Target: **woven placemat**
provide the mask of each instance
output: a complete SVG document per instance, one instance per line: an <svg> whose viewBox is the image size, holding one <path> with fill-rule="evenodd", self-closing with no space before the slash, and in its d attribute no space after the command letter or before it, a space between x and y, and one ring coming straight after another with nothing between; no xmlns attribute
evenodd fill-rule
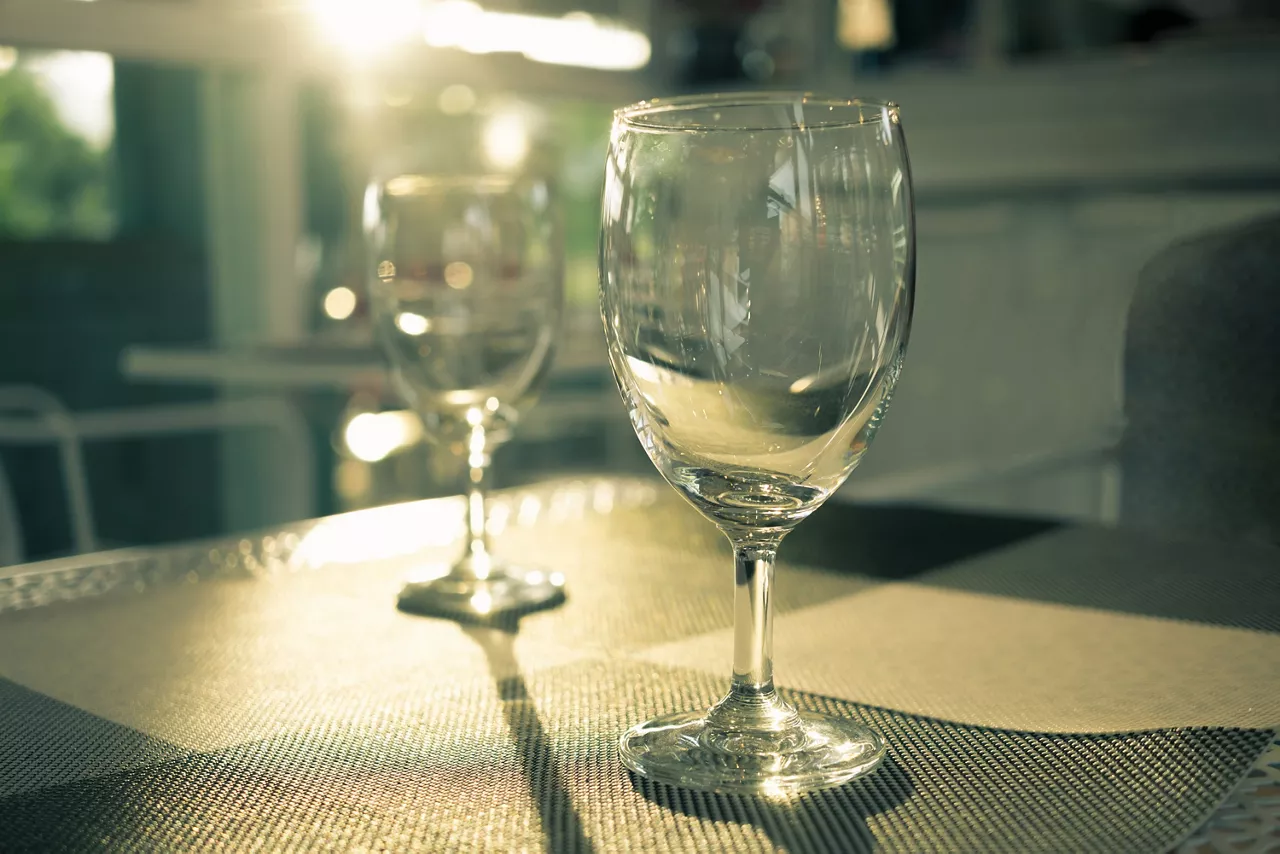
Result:
<svg viewBox="0 0 1280 854"><path fill-rule="evenodd" d="M1167 850L1211 813L1268 743L1270 733L1246 730L1187 728L1104 736L1041 735L968 727L803 693L789 697L804 708L858 719L879 729L889 742L889 760L873 776L845 787L784 801L694 793L638 780L621 768L613 745L625 723L656 713L711 702L723 685L695 672L596 661L559 667L531 678L481 682L383 705L375 696L317 707L303 727L266 739L209 752L196 752L0 799L0 851L77 851L101 848L126 852L216 850L361 851L384 850L463 851L735 851L1134 852ZM122 729L121 744L135 736Z"/></svg>
<svg viewBox="0 0 1280 854"><path fill-rule="evenodd" d="M499 500L499 551L560 569L569 577L570 601L561 609L525 617L517 634L404 615L391 607L401 577L423 561L448 559L457 548L459 503L444 501L375 510L240 540L50 564L0 577L0 752L0 851L388 850L493 851L529 850L1052 851L1164 851L1195 831L1247 773L1273 734L1263 729L1164 726L1118 734L1032 733L978 726L801 691L790 695L800 706L864 720L887 735L891 758L874 776L849 786L785 802L694 794L634 779L617 762L616 737L626 725L659 712L708 705L724 688L719 673L644 661L654 645L707 636L730 627L728 551L709 524L652 483L561 484ZM1049 524L924 511L832 507L803 525L780 571L779 606L799 618L829 602L874 594L904 580L921 585L950 566L999 559L1053 532ZM1210 623L1239 625L1220 599Z"/></svg>

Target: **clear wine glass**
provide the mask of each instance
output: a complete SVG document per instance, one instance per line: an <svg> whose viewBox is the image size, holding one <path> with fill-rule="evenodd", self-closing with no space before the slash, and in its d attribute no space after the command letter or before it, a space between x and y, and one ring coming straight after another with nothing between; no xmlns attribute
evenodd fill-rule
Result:
<svg viewBox="0 0 1280 854"><path fill-rule="evenodd" d="M554 604L564 598L562 574L514 567L498 561L491 552L486 525L486 489L493 449L509 438L519 413L535 401L549 368L563 302L563 263L560 231L549 188L543 181L502 176L452 176L400 174L367 188L364 204L364 223L375 329L392 365L397 386L422 419L428 439L463 456L467 475L467 549L453 566L427 567L408 581L400 595L399 606L407 610L458 617L482 617Z"/></svg>
<svg viewBox="0 0 1280 854"><path fill-rule="evenodd" d="M775 794L834 786L876 768L886 751L881 736L854 721L797 710L776 695L772 667L772 587L775 554L784 536L837 489L860 460L884 416L905 352L913 305L914 273L913 205L908 160L896 105L792 93L735 94L652 100L616 111L606 166L601 247L601 306L613 371L640 441L665 479L726 534L736 552L733 669L730 693L710 709L669 714L633 727L621 738L621 759L632 771L662 782L715 791Z"/></svg>

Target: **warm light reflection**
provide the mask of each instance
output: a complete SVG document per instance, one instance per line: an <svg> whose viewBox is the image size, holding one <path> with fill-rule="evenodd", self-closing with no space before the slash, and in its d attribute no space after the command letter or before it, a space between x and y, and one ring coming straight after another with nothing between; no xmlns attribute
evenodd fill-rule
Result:
<svg viewBox="0 0 1280 854"><path fill-rule="evenodd" d="M520 164L527 154L529 147L529 133L524 117L514 112L496 114L487 123L483 132L482 143L486 156L493 165L500 168L512 168Z"/></svg>
<svg viewBox="0 0 1280 854"><path fill-rule="evenodd" d="M345 287L338 287L331 290L325 297L323 306L326 314L331 318L337 320L343 320L351 316L357 306L357 298L355 293L352 289Z"/></svg>
<svg viewBox="0 0 1280 854"><path fill-rule="evenodd" d="M464 84L455 84L447 87L440 92L437 103L440 110L447 115L462 115L468 113L475 107L477 100L474 90Z"/></svg>
<svg viewBox="0 0 1280 854"><path fill-rule="evenodd" d="M612 511L614 506L614 490L611 484L606 483L597 486L594 491L592 504L593 508L597 513L606 514Z"/></svg>
<svg viewBox="0 0 1280 854"><path fill-rule="evenodd" d="M464 523L461 499L446 499L387 506L325 519L302 537L290 559L297 566L313 568L331 564L362 563L411 555L424 549L444 547L454 543L463 535Z"/></svg>
<svg viewBox="0 0 1280 854"><path fill-rule="evenodd" d="M606 23L581 12L558 18L534 15L487 11L469 0L445 0L426 6L423 22L423 35L428 45L439 47L451 47L478 54L502 52L519 53L536 62L615 70L639 69L648 63L651 52L650 40L642 33L618 25Z"/></svg>
<svg viewBox="0 0 1280 854"><path fill-rule="evenodd" d="M793 382L789 389L792 394L799 394L804 392L810 388L818 378L816 374L800 378Z"/></svg>
<svg viewBox="0 0 1280 854"><path fill-rule="evenodd" d="M517 524L526 527L535 523L539 516L541 509L541 502L538 496L534 495L528 495L520 502L519 509L517 513Z"/></svg>
<svg viewBox="0 0 1280 854"><path fill-rule="evenodd" d="M373 485L372 473L370 467L358 460L344 459L339 461L334 474L335 489L341 497L348 501L353 502L368 494Z"/></svg>
<svg viewBox="0 0 1280 854"><path fill-rule="evenodd" d="M479 477L482 470L487 464L487 438L485 430L481 426L484 417L478 408L472 408L467 411L466 420L473 428L468 443L468 464L471 469L473 482Z"/></svg>
<svg viewBox="0 0 1280 854"><path fill-rule="evenodd" d="M308 8L323 39L353 57L372 58L389 49L422 40L432 47L453 48L476 54L497 53L518 53L536 62L611 70L635 70L648 64L652 47L646 34L578 11L559 17L488 11L468 0L444 0L430 3L419 0L307 0ZM460 96L455 102L459 114L471 109Z"/></svg>
<svg viewBox="0 0 1280 854"><path fill-rule="evenodd" d="M663 384L684 387L694 387L694 381L685 375L670 371L662 370L653 364L627 355L628 365L637 379L644 383L659 385ZM651 347L650 352L661 359L665 354L656 347ZM673 356L670 361L677 361Z"/></svg>
<svg viewBox="0 0 1280 854"><path fill-rule="evenodd" d="M309 8L324 38L353 56L368 57L407 41L411 34L421 31L423 23L423 9L419 0L309 0Z"/></svg>
<svg viewBox="0 0 1280 854"><path fill-rule="evenodd" d="M374 184L369 184L365 190L362 207L362 225L366 233L372 233L381 224L381 207L378 187Z"/></svg>
<svg viewBox="0 0 1280 854"><path fill-rule="evenodd" d="M487 526L490 533L494 535L502 533L506 528L511 516L511 508L506 502L495 500L490 503L488 524Z"/></svg>
<svg viewBox="0 0 1280 854"><path fill-rule="evenodd" d="M892 9L887 0L839 0L837 20L837 39L844 48L851 50L887 49L895 45L896 39Z"/></svg>
<svg viewBox="0 0 1280 854"><path fill-rule="evenodd" d="M110 54L84 51L53 51L41 53L23 62L23 66L53 103L59 119L64 125L98 149L108 147L114 134L114 63ZM15 51L10 57L15 62L21 57Z"/></svg>
<svg viewBox="0 0 1280 854"><path fill-rule="evenodd" d="M783 802L791 800L794 794L783 788L781 784L773 780L767 780L761 785L760 796L764 799L775 802Z"/></svg>
<svg viewBox="0 0 1280 854"><path fill-rule="evenodd" d="M410 412L384 412L380 413L362 413L351 419L344 430L344 439L352 455L365 462L378 462L396 451L414 444L421 439L421 422Z"/></svg>
<svg viewBox="0 0 1280 854"><path fill-rule="evenodd" d="M488 592L481 591L474 594L470 599L471 606L479 613L486 614L490 612L492 608L492 598Z"/></svg>
<svg viewBox="0 0 1280 854"><path fill-rule="evenodd" d="M461 261L455 261L446 265L444 269L444 277L447 285L456 290L464 290L472 284L474 276L472 268L468 263Z"/></svg>
<svg viewBox="0 0 1280 854"><path fill-rule="evenodd" d="M316 568L327 565L370 562L403 557L429 549L456 546L465 535L465 514L470 510L467 498L455 497L385 506L323 519L299 538L293 532L282 535L278 541L280 548L290 553L289 564L293 569ZM626 481L619 485L612 482L576 483L549 493L520 493L496 496L490 504L490 529L494 534L509 526L526 528L542 522L544 501L564 507L564 492L580 493L580 503L605 495L610 497L609 509L649 506L659 499L659 491L651 482ZM434 564L416 566L408 575L411 581L426 581L448 571ZM562 572L550 572L545 579L556 586L566 582ZM412 417L410 412L388 412L378 415Z"/></svg>
<svg viewBox="0 0 1280 854"><path fill-rule="evenodd" d="M430 330L430 321L424 316L411 312L399 312L395 318L395 324L405 335L421 336Z"/></svg>

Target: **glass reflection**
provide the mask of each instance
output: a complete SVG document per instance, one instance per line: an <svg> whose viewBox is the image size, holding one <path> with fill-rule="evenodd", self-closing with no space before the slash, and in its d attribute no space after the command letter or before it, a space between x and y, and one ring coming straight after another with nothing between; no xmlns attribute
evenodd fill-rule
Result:
<svg viewBox="0 0 1280 854"><path fill-rule="evenodd" d="M552 605L563 598L563 586L544 574L506 565L492 554L486 515L488 475L494 449L510 438L519 415L536 401L547 375L562 309L563 277L559 228L543 182L495 176L461 177L402 173L383 182L370 197L366 232L371 271L370 287L375 329L391 361L397 386L421 417L428 440L456 455L465 464L467 533L464 554L454 565L426 571L429 580L412 580L401 593L400 608L458 618ZM361 453L385 456L402 437L392 434L396 425L362 417ZM496 150L513 167L527 142Z"/></svg>
<svg viewBox="0 0 1280 854"><path fill-rule="evenodd" d="M773 562L781 540L843 484L877 432L901 370L911 318L914 282L912 219L905 144L892 106L791 93L735 93L641 103L616 113L607 166L601 244L601 304L611 364L637 434L654 464L671 485L725 534L735 548L735 629L731 691L709 710L670 713L633 727L621 738L621 759L631 770L658 781L714 791L776 795L838 785L876 768L886 751L880 735L854 722L797 711L774 692L772 656Z"/></svg>

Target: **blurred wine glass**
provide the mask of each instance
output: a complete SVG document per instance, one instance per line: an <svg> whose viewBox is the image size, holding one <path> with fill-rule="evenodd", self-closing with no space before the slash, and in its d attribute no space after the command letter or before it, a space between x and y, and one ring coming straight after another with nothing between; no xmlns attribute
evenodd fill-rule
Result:
<svg viewBox="0 0 1280 854"><path fill-rule="evenodd" d="M427 567L409 580L398 602L406 610L460 617L481 617L553 604L564 598L561 573L509 566L492 555L486 528L486 491L493 450L509 438L520 413L534 403L548 371L563 308L563 264L559 226L549 186L543 181L494 175L468 176L400 174L367 187L364 204L364 221L374 322L377 335L390 360L397 386L422 419L429 440L462 456L467 474L467 546L461 558L451 566Z"/></svg>
<svg viewBox="0 0 1280 854"><path fill-rule="evenodd" d="M913 305L914 247L911 183L898 109L890 104L789 93L740 94L655 100L616 112L606 167L601 248L601 303L612 368L642 444L665 479L727 535L736 553L735 632L732 689L713 709L668 714L633 728L622 737L621 756L628 768L658 781L718 791L778 794L839 784L876 767L885 753L881 736L856 722L797 711L778 697L773 686L771 593L775 553L784 536L832 494L856 466L881 423L903 361Z"/></svg>

